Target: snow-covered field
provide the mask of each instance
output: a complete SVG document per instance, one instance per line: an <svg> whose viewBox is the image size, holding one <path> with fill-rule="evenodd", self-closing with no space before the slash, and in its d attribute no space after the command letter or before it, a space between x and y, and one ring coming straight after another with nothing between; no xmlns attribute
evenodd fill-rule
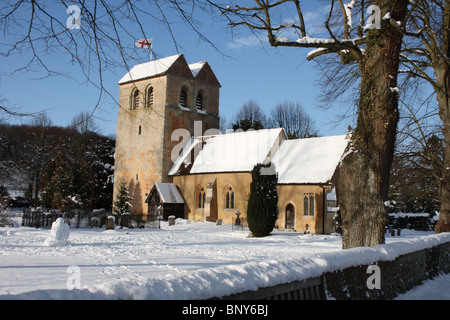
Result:
<svg viewBox="0 0 450 320"><path fill-rule="evenodd" d="M416 232L403 229L400 237L387 236L386 244L375 248L358 248L342 251L340 236L320 235L305 235L294 232L276 230L269 238L248 238L248 230L232 230L230 225L219 226L209 222L192 222L178 219L177 225L169 227L166 221L159 229L119 229L106 231L102 229L70 229L67 245L59 245L55 231L21 227L0 229L0 299L202 299L225 295L271 285L318 276L324 271L337 269L357 263L371 263L378 259L391 259L401 254L435 244L450 241L450 234L435 235L430 232ZM449 293L444 293L443 288L450 288L450 276L440 279L440 291L434 291L432 299L449 298Z"/></svg>

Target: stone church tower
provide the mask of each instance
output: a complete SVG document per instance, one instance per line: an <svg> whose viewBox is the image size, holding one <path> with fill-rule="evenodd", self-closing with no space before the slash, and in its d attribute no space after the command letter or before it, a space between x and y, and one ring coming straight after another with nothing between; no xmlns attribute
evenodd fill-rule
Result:
<svg viewBox="0 0 450 320"><path fill-rule="evenodd" d="M188 64L183 55L179 54L174 56L152 61L135 66L119 81L120 91L116 138L114 183L114 199L115 201L120 180L125 179L133 197L132 206L132 214L147 214L147 207L144 202L148 194L156 182L171 182L168 173L173 164L171 157L172 151L182 140L179 136L175 136L176 141L172 141L172 133L177 129L187 129L194 137L194 121L197 127L201 121L201 135L207 130L219 128L219 98L220 84L207 62Z"/></svg>

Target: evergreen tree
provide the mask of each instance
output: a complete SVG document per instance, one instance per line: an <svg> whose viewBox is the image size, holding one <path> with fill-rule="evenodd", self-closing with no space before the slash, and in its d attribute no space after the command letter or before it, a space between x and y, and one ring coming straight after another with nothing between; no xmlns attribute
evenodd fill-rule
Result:
<svg viewBox="0 0 450 320"><path fill-rule="evenodd" d="M253 236L258 237L268 236L274 228L278 215L278 201L277 182L278 178L275 172L269 175L265 173L270 170L270 164L266 165L258 164L252 169L252 182L250 188L250 192L247 209L248 226Z"/></svg>
<svg viewBox="0 0 450 320"><path fill-rule="evenodd" d="M131 209L131 205L129 201L133 199L131 196L125 179L123 178L121 182L120 182L118 194L117 198L114 202L114 212L120 216L124 214L126 214L130 213Z"/></svg>
<svg viewBox="0 0 450 320"><path fill-rule="evenodd" d="M261 122L260 120L254 120L252 121L248 119L241 119L243 120L238 120L232 127L235 131L239 129L242 129L243 131L247 131L251 129L255 130L259 130L264 129L264 127Z"/></svg>

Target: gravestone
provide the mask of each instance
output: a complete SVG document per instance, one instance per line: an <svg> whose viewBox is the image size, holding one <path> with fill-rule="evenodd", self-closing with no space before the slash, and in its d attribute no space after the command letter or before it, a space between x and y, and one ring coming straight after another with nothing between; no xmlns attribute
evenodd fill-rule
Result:
<svg viewBox="0 0 450 320"><path fill-rule="evenodd" d="M106 221L106 225L105 230L113 230L115 225L115 218L112 216L108 216Z"/></svg>
<svg viewBox="0 0 450 320"><path fill-rule="evenodd" d="M172 215L168 217L169 226L175 225L175 221L176 217Z"/></svg>

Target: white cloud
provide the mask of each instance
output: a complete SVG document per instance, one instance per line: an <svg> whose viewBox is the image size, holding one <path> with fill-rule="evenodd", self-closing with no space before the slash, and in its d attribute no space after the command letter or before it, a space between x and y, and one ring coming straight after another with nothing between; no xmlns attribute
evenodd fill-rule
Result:
<svg viewBox="0 0 450 320"><path fill-rule="evenodd" d="M241 49L245 47L254 47L264 42L264 38L263 40L262 37L255 34L250 35L242 37L235 38L231 41L226 44L228 48L233 49Z"/></svg>

